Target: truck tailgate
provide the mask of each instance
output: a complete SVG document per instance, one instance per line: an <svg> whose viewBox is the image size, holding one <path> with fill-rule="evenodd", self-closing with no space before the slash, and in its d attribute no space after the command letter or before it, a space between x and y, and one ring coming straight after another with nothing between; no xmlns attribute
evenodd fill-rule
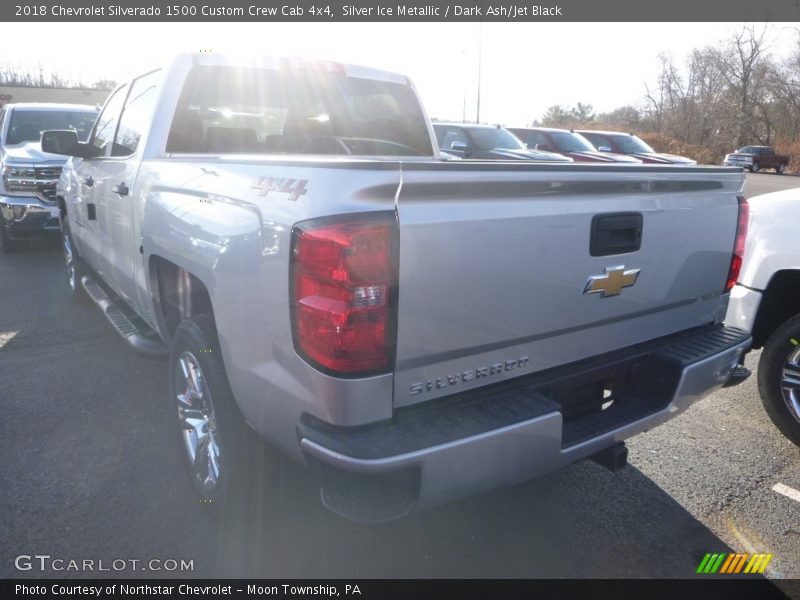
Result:
<svg viewBox="0 0 800 600"><path fill-rule="evenodd" d="M725 310L723 293L734 243L742 175L737 169L710 168L571 166L467 163L404 164L403 181L398 197L400 237L398 316L394 404L399 407L565 364L720 320Z"/></svg>

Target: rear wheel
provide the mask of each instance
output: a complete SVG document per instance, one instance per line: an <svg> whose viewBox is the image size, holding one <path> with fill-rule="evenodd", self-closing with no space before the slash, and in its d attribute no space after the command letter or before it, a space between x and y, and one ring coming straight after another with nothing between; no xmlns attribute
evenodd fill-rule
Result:
<svg viewBox="0 0 800 600"><path fill-rule="evenodd" d="M761 399L767 413L773 422L784 435L800 447L800 314L783 323L770 337L766 343L760 360L758 372L758 382Z"/></svg>
<svg viewBox="0 0 800 600"><path fill-rule="evenodd" d="M238 408L228 383L212 318L204 315L182 321L177 328L172 341L170 355L170 394L177 419L181 453L192 483L201 502L208 511L217 515L229 512L235 506L245 506L249 495L251 481L257 479L255 469L263 468L263 443L246 423Z"/></svg>

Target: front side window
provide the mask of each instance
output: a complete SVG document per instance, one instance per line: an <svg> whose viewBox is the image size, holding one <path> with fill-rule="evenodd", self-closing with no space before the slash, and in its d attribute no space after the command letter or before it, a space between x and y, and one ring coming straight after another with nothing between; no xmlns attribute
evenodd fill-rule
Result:
<svg viewBox="0 0 800 600"><path fill-rule="evenodd" d="M157 100L157 93L160 80L160 70L141 77L134 81L119 122L111 156L128 156L135 153L142 135L149 123Z"/></svg>
<svg viewBox="0 0 800 600"><path fill-rule="evenodd" d="M167 144L167 152L209 153L302 154L431 156L433 151L425 117L411 87L403 84L347 76L343 71L309 68L268 69L204 66L193 69L186 81L173 121Z"/></svg>
<svg viewBox="0 0 800 600"><path fill-rule="evenodd" d="M91 143L97 150L100 156L106 155L114 137L121 110L128 90L127 86L123 86L114 92L106 104L97 121Z"/></svg>

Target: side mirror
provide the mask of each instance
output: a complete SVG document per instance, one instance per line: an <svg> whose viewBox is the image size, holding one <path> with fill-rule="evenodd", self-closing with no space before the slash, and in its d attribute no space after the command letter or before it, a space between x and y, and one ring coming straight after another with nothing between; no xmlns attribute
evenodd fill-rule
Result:
<svg viewBox="0 0 800 600"><path fill-rule="evenodd" d="M41 145L43 151L49 153L67 155L71 155L72 152L79 143L77 133L73 130L51 130L42 132Z"/></svg>
<svg viewBox="0 0 800 600"><path fill-rule="evenodd" d="M597 150L601 152L612 152L612 151L611 147L607 146L598 146Z"/></svg>
<svg viewBox="0 0 800 600"><path fill-rule="evenodd" d="M79 142L77 134L74 130L49 130L42 133L41 142L41 147L43 152L85 158L91 158L98 155L95 147L88 144Z"/></svg>
<svg viewBox="0 0 800 600"><path fill-rule="evenodd" d="M462 152L466 155L469 151L468 145L464 142L459 141L455 141L451 143L451 147L450 149L458 152Z"/></svg>

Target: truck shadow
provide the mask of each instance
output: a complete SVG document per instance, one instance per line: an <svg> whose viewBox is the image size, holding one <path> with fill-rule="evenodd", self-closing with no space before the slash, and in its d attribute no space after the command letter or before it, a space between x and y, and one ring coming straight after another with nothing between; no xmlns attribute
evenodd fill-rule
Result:
<svg viewBox="0 0 800 600"><path fill-rule="evenodd" d="M216 552L209 566L216 576L326 578L368 577L383 578L623 578L628 577L683 578L693 576L705 552L729 552L733 550L632 465L615 475L587 461L531 482L444 506L392 523L380 525L357 525L335 516L320 505L313 482L294 465L282 465L277 492L280 500L263 502L237 523L228 522L217 529Z"/></svg>
<svg viewBox="0 0 800 600"><path fill-rule="evenodd" d="M7 372L17 374L5 383L0 395L7 418L15 425L0 442L6 465L1 477L0 510L6 517L6 547L0 555L1 576L109 577L410 578L491 578L692 577L705 553L734 551L632 464L615 475L591 462L583 462L520 486L492 492L383 525L358 525L338 517L321 506L317 489L308 472L270 451L267 472L253 473L260 490L247 509L220 523L210 519L194 494L181 462L174 415L167 399L167 364L138 357L109 328L99 311L66 303L66 286L57 249L44 243L39 250L47 256L10 257L1 264L16 284L15 301L5 304L7 325L20 325L20 335L0 351ZM128 568L113 572L15 571L13 558L24 551L68 559L171 559L192 561L191 569L175 571ZM29 298L39 298L45 307L35 320Z"/></svg>

